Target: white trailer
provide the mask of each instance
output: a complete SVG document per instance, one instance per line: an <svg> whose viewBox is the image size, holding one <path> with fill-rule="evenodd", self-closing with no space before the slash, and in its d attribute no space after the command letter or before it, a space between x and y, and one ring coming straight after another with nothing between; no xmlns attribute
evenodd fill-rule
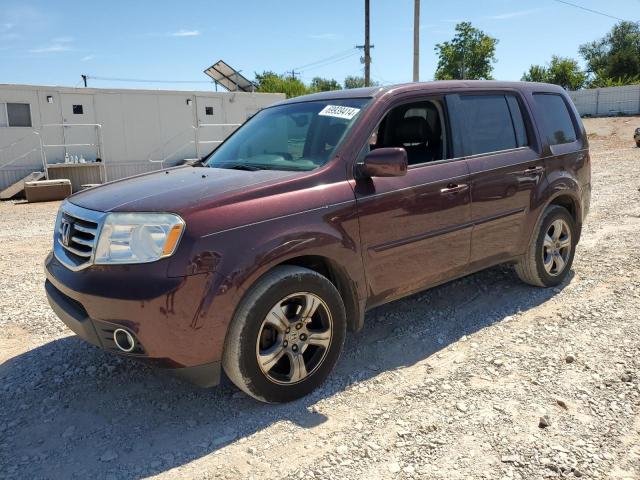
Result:
<svg viewBox="0 0 640 480"><path fill-rule="evenodd" d="M76 191L82 183L97 183L121 178L174 165L186 159L199 158L212 150L236 128L259 110L285 98L283 94L232 92L182 91L51 87L46 86L0 84L0 192L31 173L41 171L51 178L70 178ZM64 164L66 156L72 163L77 157L78 163Z"/></svg>

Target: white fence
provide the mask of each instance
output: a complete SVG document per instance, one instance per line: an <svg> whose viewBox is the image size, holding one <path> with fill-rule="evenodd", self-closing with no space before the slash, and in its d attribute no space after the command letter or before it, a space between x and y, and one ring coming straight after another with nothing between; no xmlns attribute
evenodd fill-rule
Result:
<svg viewBox="0 0 640 480"><path fill-rule="evenodd" d="M613 116L623 114L631 115L640 114L640 85L632 85L628 86L600 88L596 89L588 89L569 92L569 93L581 116Z"/></svg>

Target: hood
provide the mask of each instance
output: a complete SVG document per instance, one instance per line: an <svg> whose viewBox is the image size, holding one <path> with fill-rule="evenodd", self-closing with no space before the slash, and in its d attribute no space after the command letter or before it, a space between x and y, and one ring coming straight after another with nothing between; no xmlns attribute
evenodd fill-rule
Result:
<svg viewBox="0 0 640 480"><path fill-rule="evenodd" d="M235 192L245 192L249 189L274 183L284 178L300 175L296 172L268 170L248 171L184 166L141 175L113 182L81 192L69 197L68 201L78 206L93 210L104 212L120 211L125 212L171 212L180 214L204 202L231 195Z"/></svg>

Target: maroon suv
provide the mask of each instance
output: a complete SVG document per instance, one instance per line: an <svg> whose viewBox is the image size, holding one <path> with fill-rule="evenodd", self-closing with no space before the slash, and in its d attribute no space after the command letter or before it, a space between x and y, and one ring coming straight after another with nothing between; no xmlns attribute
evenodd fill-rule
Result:
<svg viewBox="0 0 640 480"><path fill-rule="evenodd" d="M347 330L360 330L367 309L497 264L512 262L523 281L541 287L555 286L567 278L590 199L590 160L585 130L566 92L558 87L541 83L439 82L328 92L295 98L260 111L197 166L178 167L122 180L76 194L61 205L55 228L53 252L46 258L46 290L53 310L75 333L99 347L174 370L202 386L218 384L222 368L237 386L257 399L270 402L289 401L309 393L326 379L339 357Z"/></svg>

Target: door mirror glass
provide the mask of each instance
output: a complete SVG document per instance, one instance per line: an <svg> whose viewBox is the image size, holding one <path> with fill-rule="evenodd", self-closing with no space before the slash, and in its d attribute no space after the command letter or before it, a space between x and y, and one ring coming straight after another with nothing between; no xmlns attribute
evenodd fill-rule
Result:
<svg viewBox="0 0 640 480"><path fill-rule="evenodd" d="M406 175L407 169L407 154L404 148L397 148L379 148L372 151L366 155L362 164L360 164L359 172L362 177L397 177Z"/></svg>

